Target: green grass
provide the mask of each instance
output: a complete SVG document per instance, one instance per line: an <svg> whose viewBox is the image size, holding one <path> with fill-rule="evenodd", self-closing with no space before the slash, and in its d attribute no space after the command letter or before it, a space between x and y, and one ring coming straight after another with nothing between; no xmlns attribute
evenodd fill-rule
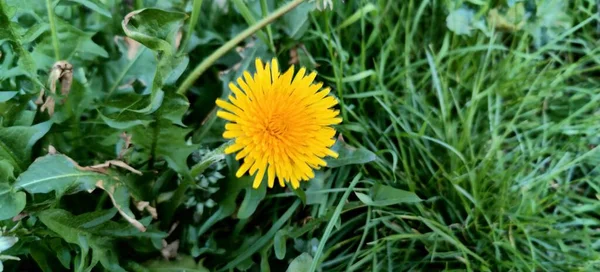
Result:
<svg viewBox="0 0 600 272"><path fill-rule="evenodd" d="M194 267L197 260L210 271L285 271L291 263L303 271L591 271L600 270L600 146L600 14L595 0L574 0L562 7L554 0L521 1L531 16L522 29L510 32L495 27L487 15L493 7L506 16L509 1L407 0L402 1L334 0L334 10L301 12L302 6L244 41L241 54L210 55L220 46L286 3L279 1L252 0L227 3L228 11L220 13L210 8L214 1L201 1L203 9L194 11L195 35L185 36L184 41L206 38L189 51L190 62L182 77L164 86L165 93L185 93L190 102L183 120L189 132L173 125L162 127L161 110L150 115L155 133L138 125L127 131L135 136L153 137L150 156L138 150L123 159L145 175L125 178L132 197L145 199L158 208L159 217L150 224L147 236L131 231L114 239L120 249L90 235L91 252L113 248L117 256L101 259L134 272L169 264L161 261L162 237L172 230L165 242L179 241L175 265ZM223 157L215 150L222 142L223 120L216 119L212 110L215 98L228 92L226 85L253 63L253 57L278 57L284 70L292 50L301 54L300 64L317 66L318 76L339 100L343 123L336 127L348 145L375 153L377 159L364 164L352 164L318 171L315 178L298 191L285 188L251 190L249 178L236 179L233 174L239 165L231 156ZM20 257L22 262L4 261L6 271L60 267L50 245L66 250L72 267L83 267L77 258L87 253L60 231L37 221L36 213L48 208L63 208L77 215L97 214L112 208L107 194L82 192L53 200L53 196L28 197L26 211L32 214L29 220L18 223L3 221L21 240L18 248L0 253ZM124 130L115 128L97 115L109 106L97 105L69 115L69 122L55 124L50 133L34 149L34 155L45 155L49 143L85 166L111 159L123 143L116 138ZM188 161L193 174L189 178L163 159L174 154L159 155L160 137L185 138L196 150ZM401 201L391 205L369 205L356 196L386 185L414 193L424 201L410 203ZM471 29L471 35L458 35L446 27L446 17L460 6L471 10L487 24L486 31ZM96 64L85 59L86 71L76 75L77 84L89 86L88 92L103 93L102 86L121 86L96 77ZM119 31L121 10L113 8L114 21L93 40L105 46L111 57L119 56L112 40ZM0 105L7 126L18 119L15 109L24 110L24 104ZM52 20L50 55L59 54L55 26ZM170 6L163 1L135 1L136 7ZM542 25L546 15L565 25ZM189 11L194 6L173 4L170 9ZM91 138L106 144L99 147L85 145ZM3 85L31 87L15 79ZM303 19L308 21L306 29L295 29ZM95 269L112 270L103 261ZM32 250L37 240L49 243ZM146 214L135 212L138 218L150 219ZM194 256L191 265L183 256Z"/></svg>
<svg viewBox="0 0 600 272"><path fill-rule="evenodd" d="M598 268L597 194L598 130L598 59L600 52L596 47L598 17L593 1L573 1L565 12L576 22L566 32L537 50L532 47L533 37L522 31L514 33L492 32L490 38L479 32L470 37L453 35L445 26L445 5L440 1L407 1L400 5L384 1L362 3L344 6L324 18L314 16L315 29L309 51L323 53L315 59L328 64L321 68L340 98L345 122L339 129L349 143L376 151L378 160L359 169L370 183L382 183L412 191L428 201L418 204L381 208L357 206L342 212L343 227L330 233L327 254L322 266L325 271L393 271L447 269L506 271L592 271ZM376 11L364 15L352 25L341 30L336 29L352 12L371 3ZM356 82L353 77L367 72L368 76ZM340 195L329 194L332 205Z"/></svg>

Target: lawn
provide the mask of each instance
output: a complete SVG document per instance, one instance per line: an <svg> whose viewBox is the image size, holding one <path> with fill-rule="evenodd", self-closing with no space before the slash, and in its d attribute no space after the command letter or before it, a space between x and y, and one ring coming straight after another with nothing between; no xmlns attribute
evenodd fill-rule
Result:
<svg viewBox="0 0 600 272"><path fill-rule="evenodd" d="M0 271L532 271L600 271L600 2L593 0L342 0L0 0Z"/></svg>

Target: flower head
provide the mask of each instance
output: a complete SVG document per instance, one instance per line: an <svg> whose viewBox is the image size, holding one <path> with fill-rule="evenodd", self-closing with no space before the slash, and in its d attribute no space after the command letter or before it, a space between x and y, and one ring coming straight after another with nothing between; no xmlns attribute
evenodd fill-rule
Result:
<svg viewBox="0 0 600 272"><path fill-rule="evenodd" d="M339 111L331 108L337 105L337 100L329 94L330 88L322 88L323 83L313 83L317 73L306 74L306 69L301 68L295 76L293 65L287 72L280 74L276 59L265 65L260 59L256 59L256 72L253 76L246 71L243 76L237 79L238 86L232 83L228 84L233 94L228 97L229 102L217 98L216 104L224 110L217 111L217 116L229 121L225 126L224 138L234 139L234 143L226 149L225 153L229 154L237 152L236 159L244 161L235 175L240 177L247 172L254 177L253 187L258 188L266 174L269 187L273 187L276 177L281 187L285 186L285 182L291 183L293 188L297 188L301 180L308 180L314 177L314 170L327 165L323 158L327 156L337 157L339 155L329 148L335 143L334 136L336 131L330 126L341 123L342 119L338 117Z"/></svg>

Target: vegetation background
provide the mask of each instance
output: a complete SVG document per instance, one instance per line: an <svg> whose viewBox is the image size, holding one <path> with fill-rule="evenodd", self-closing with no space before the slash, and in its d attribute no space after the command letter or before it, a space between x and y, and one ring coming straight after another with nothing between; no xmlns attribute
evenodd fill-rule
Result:
<svg viewBox="0 0 600 272"><path fill-rule="evenodd" d="M0 0L0 271L464 271L598 271L600 267L600 154L598 150L600 130L600 2L593 0L405 0L401 1L199 0ZM234 178L239 163L222 153L224 122L214 117L215 98L228 96L227 84L252 67L255 58L266 60L277 57L283 70L292 64L319 71L318 79L334 90L343 118L335 148L341 155L296 192L290 188L252 190L250 177ZM251 25L259 32L246 31Z"/></svg>

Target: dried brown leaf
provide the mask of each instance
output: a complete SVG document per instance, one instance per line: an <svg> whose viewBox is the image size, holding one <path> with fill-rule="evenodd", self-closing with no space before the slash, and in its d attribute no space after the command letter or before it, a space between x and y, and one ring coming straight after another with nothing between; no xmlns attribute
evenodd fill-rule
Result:
<svg viewBox="0 0 600 272"><path fill-rule="evenodd" d="M136 208L140 211L147 210L151 215L153 219L158 219L158 216L156 208L152 207L149 202L145 201L140 201L136 203Z"/></svg>
<svg viewBox="0 0 600 272"><path fill-rule="evenodd" d="M181 30L177 32L175 39L175 48L178 49L179 49L179 45L180 46L183 35L183 33Z"/></svg>
<svg viewBox="0 0 600 272"><path fill-rule="evenodd" d="M73 78L73 66L69 62L62 60L64 61L59 61L54 64L50 72L48 79L48 84L50 93L48 95L43 88L41 89L38 98L35 103L39 105L42 104L40 109L42 113L47 110L49 115L52 116L55 111L56 102L54 96L56 94L56 90L57 82L61 82L61 96L68 96L71 89Z"/></svg>
<svg viewBox="0 0 600 272"><path fill-rule="evenodd" d="M161 249L161 253L164 258L168 260L169 259L177 257L177 253L179 246L179 240L176 240L171 243L169 243L165 240L163 238L162 242L163 248Z"/></svg>
<svg viewBox="0 0 600 272"><path fill-rule="evenodd" d="M288 63L290 65L295 65L299 63L299 60L297 51L297 47L294 47L289 51L290 59Z"/></svg>
<svg viewBox="0 0 600 272"><path fill-rule="evenodd" d="M47 110L49 115L52 116L53 116L55 109L55 100L54 98L50 96L51 97L47 97L40 110L43 112L46 110Z"/></svg>
<svg viewBox="0 0 600 272"><path fill-rule="evenodd" d="M12 221L15 222L19 221L24 218L28 216L29 214L22 212L12 218Z"/></svg>
<svg viewBox="0 0 600 272"><path fill-rule="evenodd" d="M112 166L116 166L127 170L133 173L140 175L143 175L140 171L135 169L124 162L119 160L112 160L104 162L104 163L86 167L83 167L87 170L99 172L104 173L106 173L106 171L112 164Z"/></svg>
<svg viewBox="0 0 600 272"><path fill-rule="evenodd" d="M124 140L124 146L120 152L119 153L118 157L119 159L123 158L124 155L131 146L131 142L132 136L128 134L125 132L123 132L120 136L120 138Z"/></svg>
<svg viewBox="0 0 600 272"><path fill-rule="evenodd" d="M134 59L137 54L141 46L142 45L138 42L128 37L124 37L124 40L127 46L127 59L130 60Z"/></svg>
<svg viewBox="0 0 600 272"><path fill-rule="evenodd" d="M119 214L135 227L142 232L146 232L146 229L141 222L140 222L134 218L133 218L123 211L122 207L118 204L114 197L114 188L108 188L108 189L104 187L104 183L101 179L96 183L96 187L101 189L105 191L109 196L112 202L114 207L118 210Z"/></svg>

